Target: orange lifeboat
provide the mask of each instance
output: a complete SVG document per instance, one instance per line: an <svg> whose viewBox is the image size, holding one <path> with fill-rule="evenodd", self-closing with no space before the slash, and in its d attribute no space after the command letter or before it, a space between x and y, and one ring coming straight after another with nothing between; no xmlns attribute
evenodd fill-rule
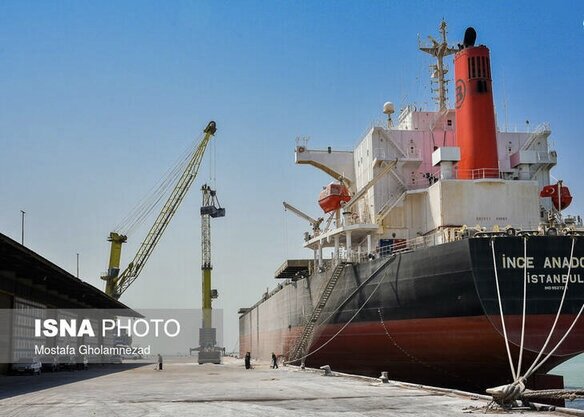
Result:
<svg viewBox="0 0 584 417"><path fill-rule="evenodd" d="M568 207L572 201L572 197L568 187L555 183L557 184L544 186L540 193L540 197L551 197L554 207L558 210L562 210Z"/></svg>
<svg viewBox="0 0 584 417"><path fill-rule="evenodd" d="M348 190L346 186L342 184L331 183L327 186L320 192L319 199L319 204L322 209L326 213L336 210L340 208L342 202L348 202L351 198Z"/></svg>

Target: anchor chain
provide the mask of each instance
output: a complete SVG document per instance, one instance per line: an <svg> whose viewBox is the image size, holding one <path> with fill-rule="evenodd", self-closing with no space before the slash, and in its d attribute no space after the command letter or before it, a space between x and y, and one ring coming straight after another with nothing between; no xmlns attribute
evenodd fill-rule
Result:
<svg viewBox="0 0 584 417"><path fill-rule="evenodd" d="M378 312L380 317L380 322L383 328L385 333L393 345L413 362L417 363L427 368L441 373L447 376L475 385L475 382L472 381L455 373L449 372L443 369L423 361L410 353L400 345L390 333L384 321L381 308L378 308Z"/></svg>

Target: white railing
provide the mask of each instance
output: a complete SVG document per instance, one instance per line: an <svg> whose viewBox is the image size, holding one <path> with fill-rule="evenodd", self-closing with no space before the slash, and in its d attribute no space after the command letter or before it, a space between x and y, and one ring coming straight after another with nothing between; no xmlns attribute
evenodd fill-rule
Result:
<svg viewBox="0 0 584 417"><path fill-rule="evenodd" d="M498 178L502 178L501 171L497 168L481 168L477 169L468 170L454 169L454 174L456 179L477 179Z"/></svg>
<svg viewBox="0 0 584 417"><path fill-rule="evenodd" d="M542 136L550 135L551 131L550 127L548 123L542 123L536 127L534 131L532 131L530 135L526 141L521 148L521 150L527 150L536 140Z"/></svg>
<svg viewBox="0 0 584 417"><path fill-rule="evenodd" d="M444 243L443 233L440 231L426 236L420 236L415 238L404 240L406 239L394 239L394 243L390 245L382 247L376 249L376 255L380 257L388 256L392 254L410 252L422 248L433 246Z"/></svg>
<svg viewBox="0 0 584 417"><path fill-rule="evenodd" d="M543 151L536 151L535 153L536 157L536 161L539 163L549 163L554 162L554 158L552 158L551 152Z"/></svg>
<svg viewBox="0 0 584 417"><path fill-rule="evenodd" d="M508 226L504 228L497 228L496 226L491 230L483 228L478 229L472 228L472 233L464 233L463 229L459 227L454 227L444 228L427 235L408 239L393 239L393 243L389 245L377 248L373 254L365 254L360 256L360 261L367 261L368 259L389 256L393 254L400 253L411 252L421 248L425 248L442 244L449 242L466 239L477 236L475 237L504 236L520 236L526 233L530 235L543 233L537 226L531 225L519 225L517 226ZM582 227L582 219L578 217L569 218L578 233L584 233L583 229L577 229Z"/></svg>

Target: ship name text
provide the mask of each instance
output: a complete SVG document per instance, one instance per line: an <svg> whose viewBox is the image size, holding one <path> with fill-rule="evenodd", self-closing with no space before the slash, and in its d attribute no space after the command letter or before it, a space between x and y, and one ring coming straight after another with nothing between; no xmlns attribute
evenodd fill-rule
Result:
<svg viewBox="0 0 584 417"><path fill-rule="evenodd" d="M568 274L527 274L527 282L535 284L564 284L568 282ZM570 273L569 280L570 283L584 283L584 279L578 274L571 275Z"/></svg>
<svg viewBox="0 0 584 417"><path fill-rule="evenodd" d="M534 257L529 256L525 257L519 256L507 256L503 254L501 260L502 269L508 269L523 268L527 269L542 268L549 269L574 268L584 268L584 257L545 257L543 263L537 266Z"/></svg>

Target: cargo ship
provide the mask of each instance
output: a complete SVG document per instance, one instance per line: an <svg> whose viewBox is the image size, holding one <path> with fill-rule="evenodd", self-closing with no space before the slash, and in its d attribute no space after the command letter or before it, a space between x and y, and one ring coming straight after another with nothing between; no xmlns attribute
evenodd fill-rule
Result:
<svg viewBox="0 0 584 417"><path fill-rule="evenodd" d="M554 367L584 351L584 319L580 318L584 304L584 236L581 217L563 214L573 199L567 186L550 175L558 157L548 141L551 131L547 123L527 132L503 131L497 127L494 108L489 47L476 44L476 30L468 28L460 45L449 46L445 22L441 22L438 40L430 36L431 44L418 47L435 59L432 76L437 110L429 111L410 106L401 109L394 122L394 105L389 101L382 106L387 119L372 126L352 151L309 148L308 143L298 141L295 151L296 163L310 165L330 175L332 183L323 188L318 198L323 214L316 219L286 202L285 207L308 221L309 229L304 235L304 247L311 252L308 259L287 259L274 275L280 282L273 291L267 291L255 305L239 310L240 353L268 360L273 352L287 363L313 367L330 365L333 370L375 376L386 370L391 379L474 391L518 381L532 388L563 388L563 377L549 374ZM444 60L451 55L454 61L454 108L448 107L448 70Z"/></svg>

